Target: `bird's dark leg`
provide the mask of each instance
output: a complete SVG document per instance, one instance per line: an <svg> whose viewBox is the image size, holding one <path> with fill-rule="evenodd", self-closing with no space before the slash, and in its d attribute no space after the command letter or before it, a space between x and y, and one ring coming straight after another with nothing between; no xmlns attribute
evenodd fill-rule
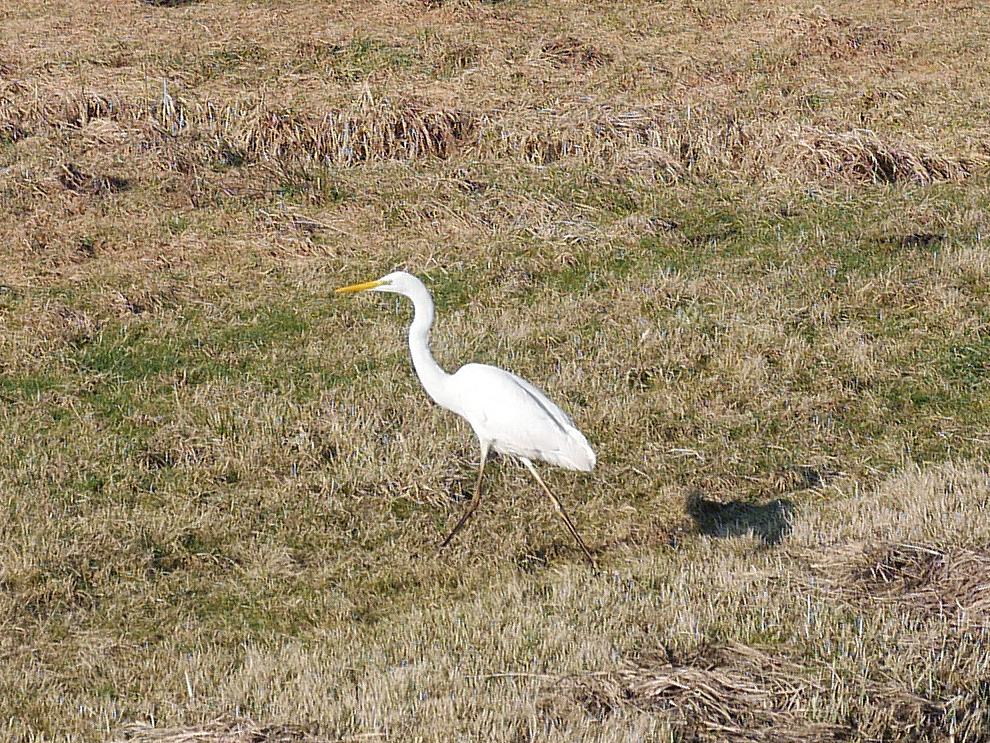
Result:
<svg viewBox="0 0 990 743"><path fill-rule="evenodd" d="M559 499L555 496L544 482L529 459L521 458L521 460L531 472L536 480L553 503L557 512L562 518L567 528L575 539L593 567L596 567L596 562L592 554L578 533L574 525L568 516Z"/></svg>
<svg viewBox="0 0 990 743"><path fill-rule="evenodd" d="M442 550L446 547L472 514L479 504L482 490L482 478L491 444L487 442L483 442L481 448L481 459L479 467L474 496L470 505L455 527L439 546L438 552Z"/></svg>

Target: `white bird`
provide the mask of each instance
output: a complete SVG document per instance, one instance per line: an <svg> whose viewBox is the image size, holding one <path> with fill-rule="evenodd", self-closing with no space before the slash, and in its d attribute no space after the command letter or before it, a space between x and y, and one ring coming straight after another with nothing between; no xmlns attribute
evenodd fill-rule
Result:
<svg viewBox="0 0 990 743"><path fill-rule="evenodd" d="M446 547L477 507L481 496L482 475L491 450L517 458L527 467L549 498L568 529L592 564L594 559L560 502L543 481L532 462L535 458L570 470L591 471L596 463L596 455L584 436L574 425L573 420L543 393L523 378L497 367L475 363L466 364L453 374L446 373L434 359L429 347L429 336L435 315L433 300L426 286L415 276L401 271L388 274L380 279L336 289L336 293L367 291L398 293L410 299L414 308L414 317L408 331L408 342L414 368L425 390L437 404L465 418L476 434L480 444L481 456L474 497L466 512L438 549Z"/></svg>

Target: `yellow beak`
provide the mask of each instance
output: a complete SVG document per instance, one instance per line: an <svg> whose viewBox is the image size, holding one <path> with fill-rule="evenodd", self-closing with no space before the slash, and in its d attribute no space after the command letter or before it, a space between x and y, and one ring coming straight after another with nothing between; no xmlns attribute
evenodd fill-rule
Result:
<svg viewBox="0 0 990 743"><path fill-rule="evenodd" d="M335 289L336 294L369 290L377 287L385 283L380 280L366 282Z"/></svg>

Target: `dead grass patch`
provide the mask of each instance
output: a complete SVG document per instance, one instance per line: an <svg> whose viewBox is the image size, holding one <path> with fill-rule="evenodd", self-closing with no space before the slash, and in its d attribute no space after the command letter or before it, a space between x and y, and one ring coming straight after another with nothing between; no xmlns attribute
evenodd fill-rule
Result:
<svg viewBox="0 0 990 743"><path fill-rule="evenodd" d="M72 192L81 195L87 195L100 196L119 192L127 189L130 185L127 179L107 174L94 175L86 173L72 163L60 165L61 171L57 177L63 187Z"/></svg>
<svg viewBox="0 0 990 743"><path fill-rule="evenodd" d="M978 623L990 616L990 556L987 552L960 548L944 549L923 545L900 542L879 544L863 543L843 546L835 550L828 560L815 564L830 583L849 595L902 603L908 610L959 617L965 623Z"/></svg>
<svg viewBox="0 0 990 743"><path fill-rule="evenodd" d="M826 58L833 60L850 60L886 56L898 48L900 41L895 30L877 25L858 23L850 18L820 12L816 14L797 14L783 22L783 26L792 46L791 52L799 58L809 57Z"/></svg>
<svg viewBox="0 0 990 743"><path fill-rule="evenodd" d="M611 60L611 56L592 45L571 36L564 36L544 42L539 49L541 57L557 67L575 67L585 69L600 67L607 64Z"/></svg>
<svg viewBox="0 0 990 743"><path fill-rule="evenodd" d="M106 133L106 125L94 133L92 123L97 120L144 124L146 137L159 141L168 136L187 135L210 143L210 149L220 154L239 151L255 158L291 162L301 158L331 164L348 165L386 159L413 160L428 157L446 157L471 136L476 120L464 111L434 109L421 102L364 95L351 104L326 112L306 111L269 105L259 99L222 107L210 101L179 100L166 93L159 101L138 100L99 93L52 93L33 97L33 101L9 92L0 103L0 127L11 140L55 130L81 130L88 127L89 136L109 140L116 132Z"/></svg>
<svg viewBox="0 0 990 743"><path fill-rule="evenodd" d="M967 157L952 158L939 155L926 146L916 144L891 142L868 130L853 130L845 132L825 131L809 131L798 136L794 144L810 175L814 178L830 180L845 177L855 181L878 183L893 183L906 181L924 184L967 176L977 168L986 168L987 158L978 154Z"/></svg>
<svg viewBox="0 0 990 743"><path fill-rule="evenodd" d="M303 154L314 160L337 164L348 165L377 160L414 160L429 157L447 157L472 136L476 121L471 115L461 111L432 109L421 103L412 101L398 101L366 95L352 106L317 117L281 110L261 110L253 117L231 131L230 138L254 156L281 160L292 159Z"/></svg>
<svg viewBox="0 0 990 743"><path fill-rule="evenodd" d="M319 743L330 739L325 736L321 736L314 726L294 725L262 725L254 721L243 719L215 720L205 724L183 727L157 728L149 725L135 724L127 727L114 740L134 743Z"/></svg>
<svg viewBox="0 0 990 743"><path fill-rule="evenodd" d="M939 741L947 729L955 729L958 740L983 741L987 718L979 688L943 691L942 697L927 697L885 681L860 678L845 689L828 668L801 662L781 653L737 643L703 646L679 659L668 651L646 653L627 661L614 671L589 673L565 678L552 694L564 693L597 719L605 719L634 710L658 716L684 740L789 743L823 743L848 740ZM825 721L821 713L830 708L830 698L844 688L841 722Z"/></svg>
<svg viewBox="0 0 990 743"><path fill-rule="evenodd" d="M368 92L330 109L275 105L257 97L221 105L210 100L180 99L165 93L159 100L141 100L101 92L27 94L26 90L9 89L0 102L0 128L11 141L56 130L79 131L86 141L112 147L134 139L141 147L165 147L176 162L175 149L199 153L198 160L230 168L253 160L287 164L300 161L344 167L387 160L414 161L458 155L475 158L519 159L542 166L567 159L590 165L616 165L622 172L652 181L675 184L691 178L772 179L882 183L914 182L924 184L966 177L987 167L990 157L978 146L966 153L942 154L929 144L894 140L867 129L839 130L746 118L713 106L686 110L678 106L620 108L592 102L534 110L514 105L486 111L434 106L423 100ZM555 55L584 55L562 42Z"/></svg>
<svg viewBox="0 0 990 743"><path fill-rule="evenodd" d="M773 179L824 181L845 180L864 183L933 182L965 177L987 166L990 159L978 151L956 156L942 155L929 147L911 142L896 142L869 130L840 131L821 128L802 128L754 119L748 120L713 109L636 109L618 110L602 107L597 109L545 110L522 121L496 123L497 139L531 162L545 164L568 158L590 163L614 163L622 170L653 181L675 183L692 178Z"/></svg>
<svg viewBox="0 0 990 743"><path fill-rule="evenodd" d="M809 677L805 669L783 657L742 645L722 645L701 648L683 659L674 659L663 653L653 653L628 661L615 671L572 677L565 680L564 688L595 717L604 718L630 708L659 714L688 740L769 741L776 743L821 742L842 740L848 730L844 725L808 722L805 716L809 695L823 691L820 684Z"/></svg>
<svg viewBox="0 0 990 743"><path fill-rule="evenodd" d="M143 4L154 7L166 7L164 8L180 7L186 5L190 5L203 1L201 0L140 0Z"/></svg>
<svg viewBox="0 0 990 743"><path fill-rule="evenodd" d="M111 119L126 118L129 113L132 119L137 117L131 113L134 104L126 103L116 96L92 91L85 92L60 90L38 91L19 81L15 81L6 86L0 98L0 126L21 129L28 135L40 135L53 130L68 128L79 129L95 119Z"/></svg>

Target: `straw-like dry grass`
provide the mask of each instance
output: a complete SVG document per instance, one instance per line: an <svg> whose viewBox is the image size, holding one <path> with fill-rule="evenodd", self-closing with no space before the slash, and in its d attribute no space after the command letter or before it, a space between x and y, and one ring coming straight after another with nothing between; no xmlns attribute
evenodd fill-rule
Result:
<svg viewBox="0 0 990 743"><path fill-rule="evenodd" d="M990 557L984 552L956 548L948 550L917 544L867 544L851 546L825 564L838 586L848 589L852 594L867 597L872 600L888 600L900 602L906 611L912 610L927 614L938 613L959 616L965 621L984 621L990 609Z"/></svg>
<svg viewBox="0 0 990 743"><path fill-rule="evenodd" d="M310 2L29 0L0 8L0 659L0 736L3 740L258 743L354 740L990 741L990 653L986 652L990 558L990 334L988 12L978 3L677 0L670 2ZM600 455L594 474L546 472L603 566L591 572L524 471L507 462L492 464L479 513L445 554L433 553L472 493L476 447L466 426L427 401L410 369L403 335L409 309L383 297L332 298L332 287L379 276L399 266L424 276L439 302L435 353L446 367L477 359L527 375L572 413Z"/></svg>

